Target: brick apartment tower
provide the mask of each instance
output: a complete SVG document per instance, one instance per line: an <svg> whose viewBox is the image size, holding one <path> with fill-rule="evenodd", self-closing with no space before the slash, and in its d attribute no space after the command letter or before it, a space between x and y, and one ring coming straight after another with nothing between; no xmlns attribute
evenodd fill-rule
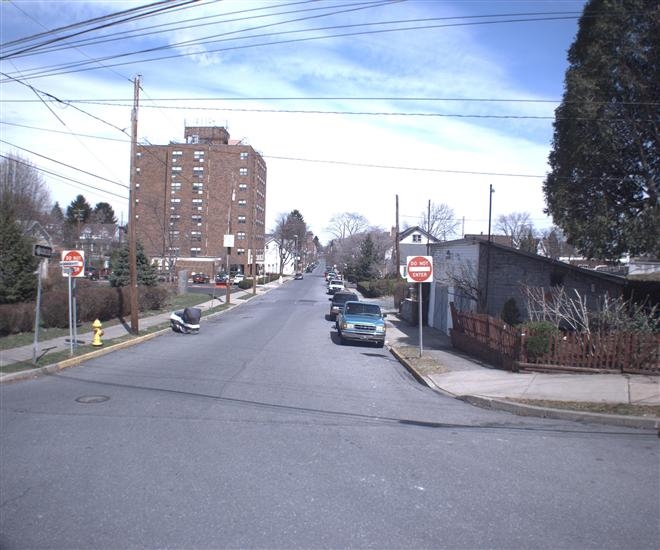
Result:
<svg viewBox="0 0 660 550"><path fill-rule="evenodd" d="M136 162L136 234L148 257L157 260L163 271L187 269L191 272L202 272L212 276L221 271L242 272L247 275L253 275L253 251L256 250L257 274L263 269L265 235L266 165L261 155L249 145L231 139L224 127L185 126L185 143L138 146ZM229 256L224 244L225 234L234 235L234 245Z"/></svg>

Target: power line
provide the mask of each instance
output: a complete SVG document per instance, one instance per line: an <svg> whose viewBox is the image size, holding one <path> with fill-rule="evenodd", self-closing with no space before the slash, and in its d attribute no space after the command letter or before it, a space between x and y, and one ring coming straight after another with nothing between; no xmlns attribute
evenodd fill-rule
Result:
<svg viewBox="0 0 660 550"><path fill-rule="evenodd" d="M113 196L126 200L127 200L127 197L120 195L116 193L87 184L66 176L39 167L33 164L27 163L15 158L6 156L0 152L0 157L17 162L24 165L35 169L41 172L63 180L66 180L65 183L69 182L107 194Z"/></svg>
<svg viewBox="0 0 660 550"><path fill-rule="evenodd" d="M18 149L57 164L61 165L65 167L98 179L128 189L129 186L92 173L75 167L70 165L40 154L33 151L16 145L6 141L0 138L0 142L10 146L10 147Z"/></svg>
<svg viewBox="0 0 660 550"><path fill-rule="evenodd" d="M260 42L244 45L238 45L206 50L204 54L210 54L258 47L300 43L318 40L325 40L335 38L345 38L395 32L414 31L477 25L488 25L506 23L517 23L577 19L578 15L568 15L564 16L527 18L521 19L504 19L492 21L475 21L455 23L446 23L431 25L408 26L386 29L375 29L363 31L340 33L272 41ZM72 63L56 66L38 68L25 75L31 79L96 70L98 67L89 67L90 63L108 61L137 55L141 53L153 53L160 51L172 49L170 44L136 52L130 52L98 58L92 61ZM187 52L175 54L148 58L103 65L107 68L183 57L191 55ZM368 26L397 23L395 22L387 22L385 23L370 23L358 25L349 25L273 33L264 36L275 36L283 34L331 30L361 26ZM260 36L238 37L243 40L247 38L261 38ZM203 41L195 45L206 45Z"/></svg>

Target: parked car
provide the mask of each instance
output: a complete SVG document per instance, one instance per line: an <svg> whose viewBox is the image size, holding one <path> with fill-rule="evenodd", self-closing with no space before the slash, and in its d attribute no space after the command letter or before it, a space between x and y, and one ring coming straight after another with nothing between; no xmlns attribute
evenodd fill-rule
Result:
<svg viewBox="0 0 660 550"><path fill-rule="evenodd" d="M85 270L85 277L86 277L91 280L98 280L99 278L99 272L97 268L93 267L87 267Z"/></svg>
<svg viewBox="0 0 660 550"><path fill-rule="evenodd" d="M232 282L234 283L232 284L237 284L241 282L245 279L245 275L242 273L236 273L233 277Z"/></svg>
<svg viewBox="0 0 660 550"><path fill-rule="evenodd" d="M299 272L294 274L294 280L302 280L303 278L303 274Z"/></svg>
<svg viewBox="0 0 660 550"><path fill-rule="evenodd" d="M328 293L331 294L335 294L335 293L345 289L343 281L338 279L332 279L328 285Z"/></svg>
<svg viewBox="0 0 660 550"><path fill-rule="evenodd" d="M341 291L334 294L332 298L328 299L331 301L330 312L330 317L334 320L336 319L338 314L341 310L347 301L359 301L358 295L352 292Z"/></svg>
<svg viewBox="0 0 660 550"><path fill-rule="evenodd" d="M209 283L211 278L207 275L203 273L197 273L193 275L192 280L194 284L202 284Z"/></svg>
<svg viewBox="0 0 660 550"><path fill-rule="evenodd" d="M227 285L229 282L229 276L225 273L220 273L216 275L215 280L215 284L220 285Z"/></svg>
<svg viewBox="0 0 660 550"><path fill-rule="evenodd" d="M386 335L385 316L382 312L379 305L365 302L355 301L347 301L338 314L337 321L337 325L340 341L343 345L348 341L362 341L374 343L379 347L383 347Z"/></svg>

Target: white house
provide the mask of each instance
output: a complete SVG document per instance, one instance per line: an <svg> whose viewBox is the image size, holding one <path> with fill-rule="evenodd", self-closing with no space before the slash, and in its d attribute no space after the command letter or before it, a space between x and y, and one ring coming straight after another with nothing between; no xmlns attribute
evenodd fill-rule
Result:
<svg viewBox="0 0 660 550"><path fill-rule="evenodd" d="M272 235L266 235L266 238L264 254L264 264L266 273L280 273L280 266L281 260L279 243L274 239ZM294 257L289 254L282 267L281 273L284 275L293 275L295 270L294 263Z"/></svg>

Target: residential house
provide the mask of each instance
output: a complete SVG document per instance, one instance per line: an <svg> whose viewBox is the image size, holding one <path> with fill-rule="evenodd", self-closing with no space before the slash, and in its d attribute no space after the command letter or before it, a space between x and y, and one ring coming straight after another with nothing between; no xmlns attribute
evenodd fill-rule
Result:
<svg viewBox="0 0 660 550"><path fill-rule="evenodd" d="M623 296L626 283L624 278L601 272L582 268L549 258L526 252L488 240L478 235L457 240L434 243L430 247L433 258L434 281L429 290L428 325L447 333L451 327L450 302L454 302L457 308L483 311L494 317L499 317L507 300L514 299L523 319L529 318L522 286L539 287L549 290L559 286L571 291L575 290L586 299L588 309L595 309L605 295L614 298Z"/></svg>
<svg viewBox="0 0 660 550"><path fill-rule="evenodd" d="M417 225L399 232L398 238L399 260L398 272L404 279L407 275L407 256L425 256L429 255L430 245L441 241ZM392 257L392 262L396 261L396 257ZM391 235L395 237L394 230Z"/></svg>

